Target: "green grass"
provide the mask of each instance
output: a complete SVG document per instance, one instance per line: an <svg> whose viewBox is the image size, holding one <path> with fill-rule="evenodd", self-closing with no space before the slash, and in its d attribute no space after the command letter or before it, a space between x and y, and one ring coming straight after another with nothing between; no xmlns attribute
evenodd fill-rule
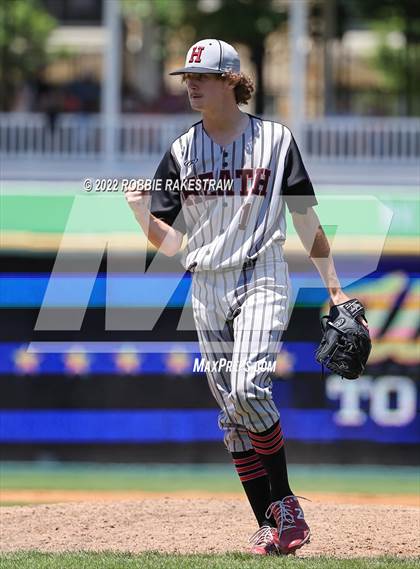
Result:
<svg viewBox="0 0 420 569"><path fill-rule="evenodd" d="M11 186L4 181L4 188L0 197L2 212L2 231L18 231L42 233L61 233L65 230L71 233L98 233L138 231L135 221L129 210L121 193L83 192L81 183L56 182L56 192L45 192L36 184L32 184L32 190L21 193L15 183ZM332 216L340 221L341 232L348 236L355 235L375 236L383 233L382 218L378 198L395 213L388 232L388 238L406 236L414 240L417 238L420 203L417 191L402 192L400 187L384 196L381 187L375 190L371 188L365 196L358 195L357 199L343 195L343 190L340 186L335 192L326 194L320 188L318 209L321 218ZM288 229L290 236L297 232L290 222ZM28 183L22 183L21 189L28 188Z"/></svg>
<svg viewBox="0 0 420 569"><path fill-rule="evenodd" d="M150 465L146 466L116 465L44 463L6 463L0 463L0 490L9 489L94 490L134 490L164 492L181 491L242 492L241 487L232 465ZM420 494L420 478L419 469L412 467L347 466L334 466L322 465L314 466L290 465L290 478L296 493L319 492L360 493L365 494L392 493Z"/></svg>
<svg viewBox="0 0 420 569"><path fill-rule="evenodd" d="M420 560L384 557L371 559L365 558L343 560L324 557L301 558L297 557L273 558L255 558L245 554L199 555L167 555L155 553L147 553L140 555L105 553L87 553L45 554L28 552L0 555L0 564L2 569L135 569L258 569L293 568L308 569L379 569L383 568L400 569L412 569L420 567Z"/></svg>

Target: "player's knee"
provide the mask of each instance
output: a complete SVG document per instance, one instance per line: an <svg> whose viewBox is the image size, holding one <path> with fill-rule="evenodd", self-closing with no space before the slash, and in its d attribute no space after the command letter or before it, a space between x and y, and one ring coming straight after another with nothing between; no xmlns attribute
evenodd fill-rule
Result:
<svg viewBox="0 0 420 569"><path fill-rule="evenodd" d="M255 394L243 387L238 387L231 390L230 397L237 413L240 414L251 412L253 411L253 402L255 402Z"/></svg>

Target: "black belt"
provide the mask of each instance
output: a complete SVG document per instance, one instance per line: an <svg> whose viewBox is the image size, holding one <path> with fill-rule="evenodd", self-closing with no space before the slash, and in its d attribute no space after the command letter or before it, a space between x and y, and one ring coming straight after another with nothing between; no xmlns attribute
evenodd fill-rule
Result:
<svg viewBox="0 0 420 569"><path fill-rule="evenodd" d="M242 266L242 270L252 268L254 268L258 257L257 256L253 258L249 258L244 262ZM198 264L197 262L193 262L187 267L187 271L194 273L196 268ZM230 269L235 269L235 267L231 267Z"/></svg>
<svg viewBox="0 0 420 569"><path fill-rule="evenodd" d="M257 256L253 258L248 258L244 263L243 265L243 269L254 268L258 257Z"/></svg>

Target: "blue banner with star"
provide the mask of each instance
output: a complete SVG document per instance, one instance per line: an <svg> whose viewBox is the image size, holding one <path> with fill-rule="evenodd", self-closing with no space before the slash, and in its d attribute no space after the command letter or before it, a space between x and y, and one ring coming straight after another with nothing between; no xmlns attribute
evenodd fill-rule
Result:
<svg viewBox="0 0 420 569"><path fill-rule="evenodd" d="M197 342L122 343L112 342L60 343L36 342L32 344L8 343L0 343L0 374L35 375L53 374L58 375L109 375L163 374L187 374L194 373L194 362L202 360ZM315 343L307 342L285 342L278 356L276 370L279 375L295 372L320 372L320 367L314 359Z"/></svg>

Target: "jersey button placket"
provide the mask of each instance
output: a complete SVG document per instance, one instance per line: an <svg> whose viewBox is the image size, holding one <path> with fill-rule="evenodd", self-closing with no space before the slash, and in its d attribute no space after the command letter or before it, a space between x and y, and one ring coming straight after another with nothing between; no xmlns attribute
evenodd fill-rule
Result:
<svg viewBox="0 0 420 569"><path fill-rule="evenodd" d="M222 157L223 163L222 161L222 166L225 170L229 165L229 163L227 161L229 154L226 150L222 150ZM226 200L226 196L225 196L222 203L223 207L227 207L228 205L227 201ZM223 228L220 229L221 233L224 233L225 229Z"/></svg>
<svg viewBox="0 0 420 569"><path fill-rule="evenodd" d="M223 160L222 164L223 168L227 168L229 164L228 164L227 160L228 156L228 152L225 150L222 151Z"/></svg>

